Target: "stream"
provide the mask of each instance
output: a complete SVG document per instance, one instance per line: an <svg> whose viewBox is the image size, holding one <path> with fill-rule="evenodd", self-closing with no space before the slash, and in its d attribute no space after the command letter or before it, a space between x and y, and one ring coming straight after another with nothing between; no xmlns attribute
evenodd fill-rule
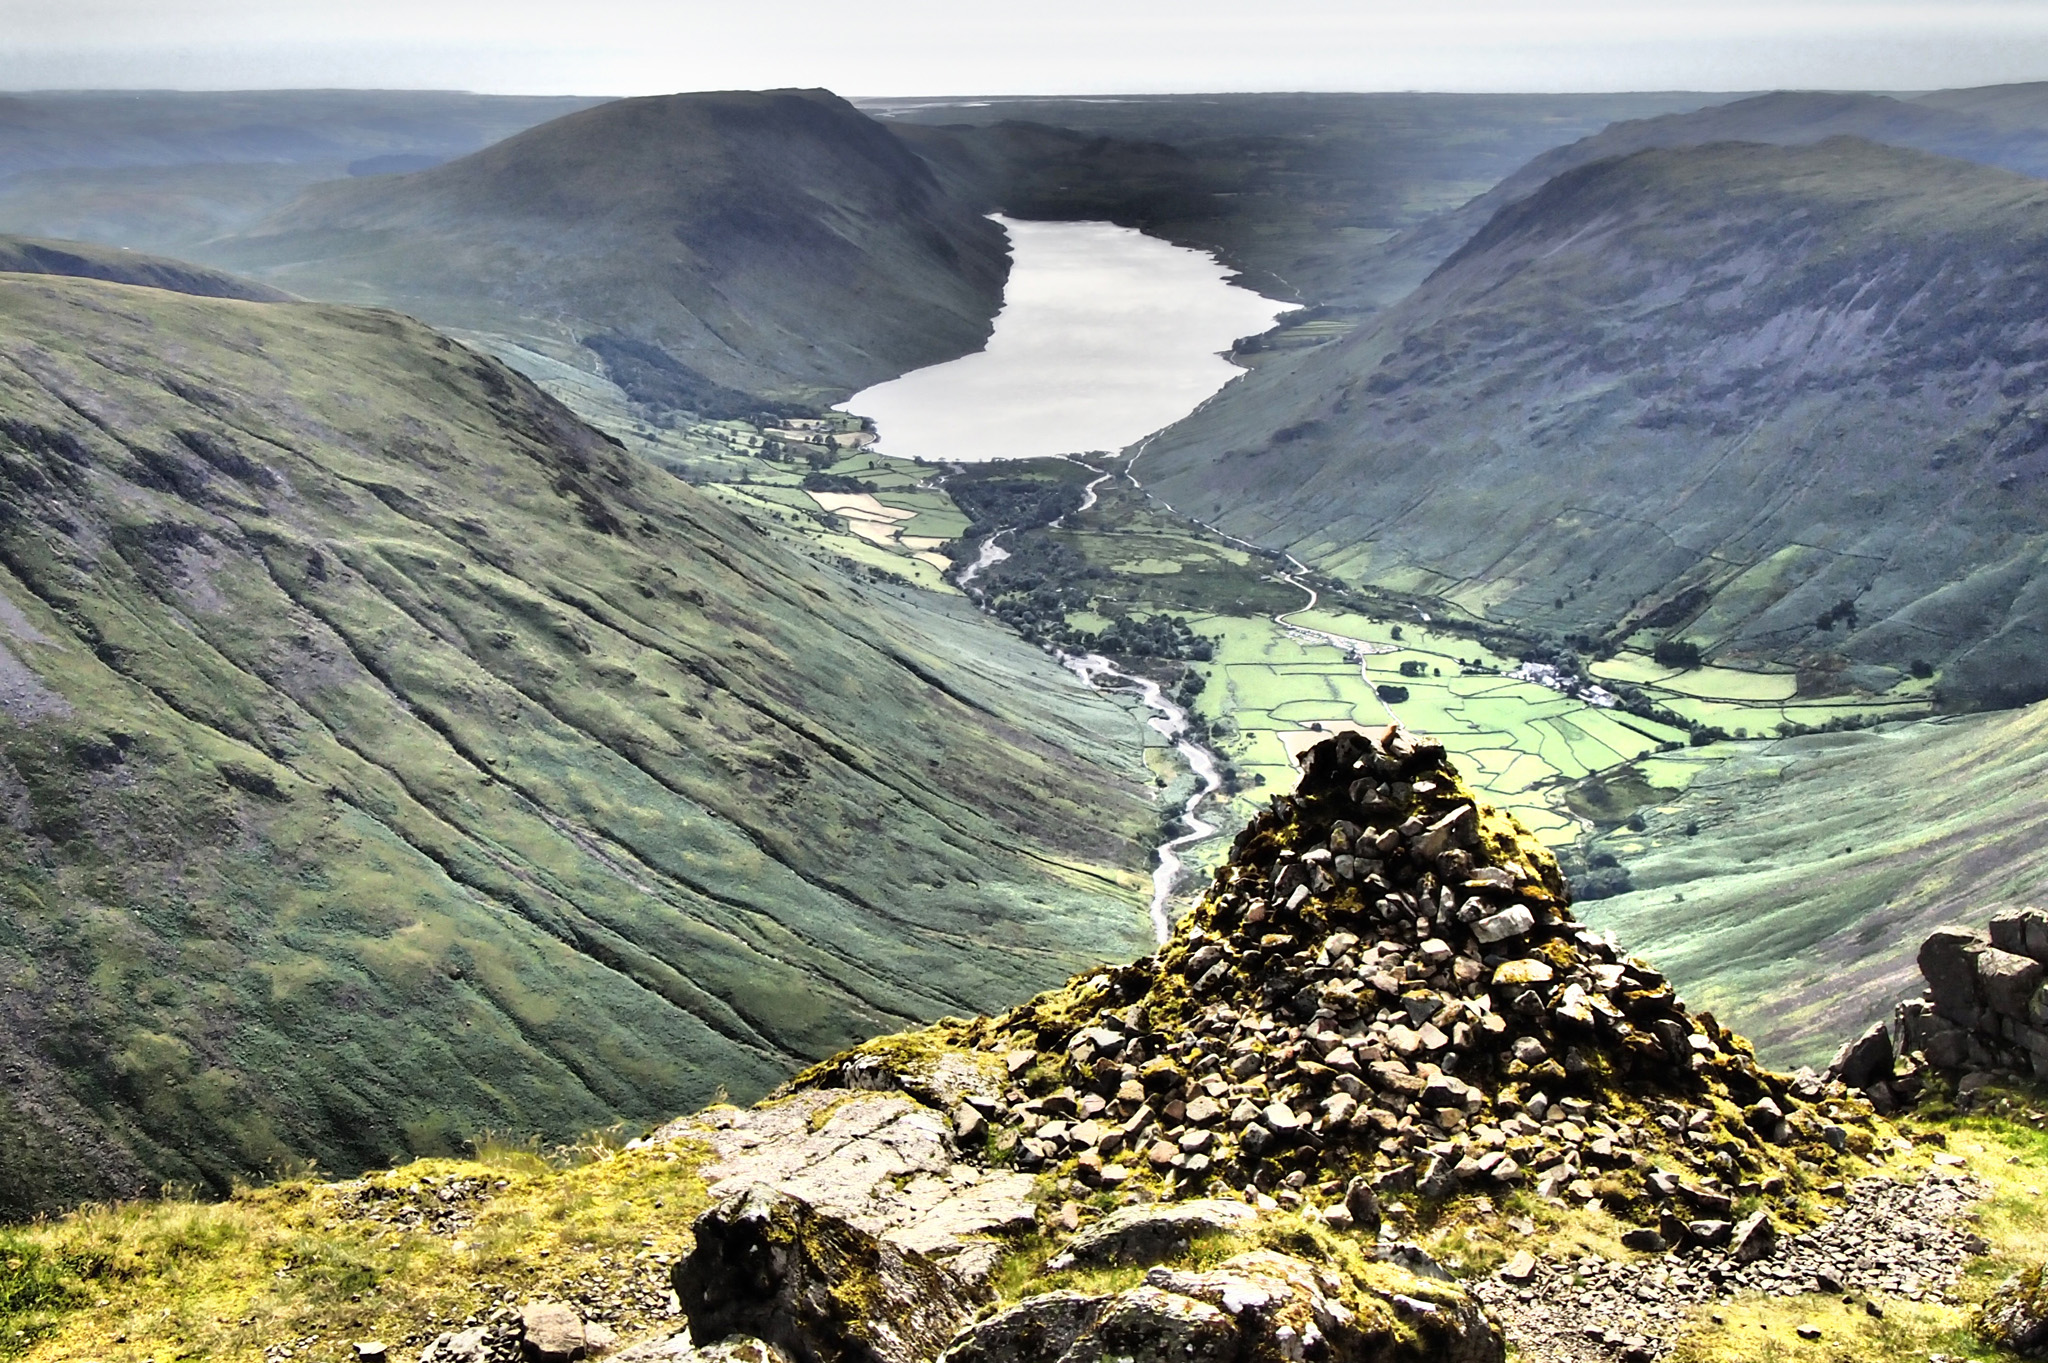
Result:
<svg viewBox="0 0 2048 1363"><path fill-rule="evenodd" d="M1167 941L1172 927L1167 906L1184 865L1179 849L1215 834L1217 825L1199 817L1200 805L1223 784L1215 755L1185 736L1189 721L1187 711L1169 699L1156 681L1125 671L1098 654L1074 655L1058 653L1060 662L1094 689L1104 692L1135 693L1154 714L1147 724L1173 744L1198 781L1197 788L1186 801L1178 818L1187 831L1160 844L1155 851L1157 861L1152 874L1153 891L1149 911L1154 932L1161 945Z"/></svg>
<svg viewBox="0 0 2048 1363"><path fill-rule="evenodd" d="M1199 816L1202 804L1222 787L1217 755L1188 738L1189 712L1169 698L1157 681L1125 670L1099 654L1076 655L1054 650L1058 661L1090 688L1103 693L1134 695L1153 713L1146 723L1176 748L1196 780L1196 788L1183 805L1178 818L1185 831L1156 846L1149 915L1157 941L1166 943L1172 927L1168 906L1185 864L1179 850L1215 834L1219 826ZM956 583L980 605L982 594L971 589L970 583L985 570L1011 556L996 542L1010 530L1006 528L984 538L976 558L959 575ZM1088 483L1074 512L1087 511L1098 502L1098 487L1114 475L1104 471ZM1057 529L1066 520L1064 515L1049 523L1048 529Z"/></svg>

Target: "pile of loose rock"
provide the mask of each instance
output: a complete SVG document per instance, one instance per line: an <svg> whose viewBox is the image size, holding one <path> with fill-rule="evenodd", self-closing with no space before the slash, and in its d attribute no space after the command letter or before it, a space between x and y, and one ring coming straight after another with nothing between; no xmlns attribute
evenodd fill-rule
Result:
<svg viewBox="0 0 2048 1363"><path fill-rule="evenodd" d="M1844 1088L1810 1075L1789 1079L1764 1071L1741 1040L1684 1006L1660 972L1571 921L1556 863L1514 823L1476 806L1433 743L1393 729L1376 738L1346 732L1310 751L1299 789L1250 823L1207 896L1157 956L1074 983L994 1019L942 1025L930 1045L1001 1065L980 1092L966 1091L952 1113L959 1139L994 1163L1063 1177L1082 1192L1143 1187L1162 1198L1218 1188L1338 1215L1355 1176L1381 1197L1443 1198L1522 1186L1564 1203L1600 1202L1673 1245L1726 1243L1731 1200L1747 1194L1777 1203L1835 1180L1844 1153L1871 1148L1870 1111ZM900 1037L809 1072L798 1085L918 1085Z"/></svg>
<svg viewBox="0 0 2048 1363"><path fill-rule="evenodd" d="M1828 1071L1830 1076L1863 1093L1880 1111L1890 1112L1915 1103L1930 1072L1944 1075L1960 1100L2002 1075L2048 1078L2048 914L2036 908L2017 908L1995 914L1987 931L1959 925L1939 928L1922 943L1917 961L1926 983L1925 996L1899 1004L1892 1028L1880 1022L1843 1048Z"/></svg>
<svg viewBox="0 0 2048 1363"><path fill-rule="evenodd" d="M1873 1183L1847 1184L1880 1135L1869 1105L1836 1079L1767 1073L1740 1039L1684 1006L1660 972L1572 921L1556 864L1517 824L1475 804L1434 743L1392 730L1336 736L1306 754L1300 788L1250 823L1209 891L1156 956L1080 979L1003 1014L876 1040L814 1068L756 1109L702 1113L649 1137L706 1147L713 1198L671 1280L687 1332L627 1349L620 1362L1091 1363L1108 1355L1151 1363L1499 1363L1504 1318L1531 1358L1658 1356L1679 1306L1739 1288L1798 1290L1924 1270L1919 1258L1960 1259L1953 1237L1901 1238L1924 1208ZM1633 1224L1622 1243L1650 1256L1619 1264L1545 1260L1525 1251L1483 1285L1459 1286L1399 1231L1436 1207L1487 1209L1513 1192L1613 1213ZM1037 1275L1075 1274L1012 1299L1019 1268ZM1556 1301L1565 1286L1615 1308L1594 1313ZM1799 1237L1824 1208L1846 1209L1821 1231Z"/></svg>

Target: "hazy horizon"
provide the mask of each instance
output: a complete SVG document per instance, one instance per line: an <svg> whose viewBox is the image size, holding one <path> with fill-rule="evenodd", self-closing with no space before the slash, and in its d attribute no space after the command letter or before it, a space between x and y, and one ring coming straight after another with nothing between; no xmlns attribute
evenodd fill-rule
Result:
<svg viewBox="0 0 2048 1363"><path fill-rule="evenodd" d="M255 0L0 0L0 88L13 92L65 90L456 89L505 94L644 94L686 90L820 85L864 97L1278 92L1596 93L1617 91L1812 89L1914 91L2048 79L2048 6L2025 0L1931 4L1884 0L1717 0L1691 5L1600 0L1549 6L1514 0L1453 0L1424 14L1388 1L1280 0L1251 16L1224 4L1131 0L1118 5L1052 0L1026 12L962 12L925 0L884 0L855 14L821 0L783 0L742 13L698 3L667 7L652 0L597 0L573 10L542 0L447 0L426 4L373 0L346 8Z"/></svg>

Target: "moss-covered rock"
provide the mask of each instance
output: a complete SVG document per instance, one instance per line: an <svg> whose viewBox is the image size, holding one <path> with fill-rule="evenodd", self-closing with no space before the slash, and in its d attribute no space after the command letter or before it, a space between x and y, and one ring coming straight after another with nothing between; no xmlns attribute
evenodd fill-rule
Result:
<svg viewBox="0 0 2048 1363"><path fill-rule="evenodd" d="M688 1318L691 1341L700 1348L738 1336L762 1340L802 1363L928 1363L972 1317L976 1304L957 1279L921 1254L879 1239L788 1194L760 1186L731 1195L695 1222L695 1247L673 1270L674 1288Z"/></svg>
<svg viewBox="0 0 2048 1363"><path fill-rule="evenodd" d="M1980 1309L1976 1324L1978 1333L1993 1346L2008 1349L2025 1356L2038 1357L2048 1354L2048 1280L2048 1265L2037 1265L2014 1275L2003 1283Z"/></svg>

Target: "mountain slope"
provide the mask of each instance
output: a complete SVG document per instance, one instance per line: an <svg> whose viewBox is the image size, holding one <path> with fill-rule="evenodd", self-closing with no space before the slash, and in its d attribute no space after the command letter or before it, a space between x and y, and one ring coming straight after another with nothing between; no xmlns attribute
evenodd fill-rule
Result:
<svg viewBox="0 0 2048 1363"><path fill-rule="evenodd" d="M1785 146L1811 145L1842 135L2035 175L2048 174L2048 108L2020 94L2030 87L1988 87L1981 90L1949 92L1955 99L1945 103L1937 95L1911 101L1890 96L1847 92L1779 91L1705 108L1619 121L1581 140L1547 150L1467 203L1421 224L1386 246L1386 270L1405 293L1503 210L1523 200L1566 171L1640 151L1700 146L1720 142L1749 142ZM2003 119L1986 116L1993 110L2004 111Z"/></svg>
<svg viewBox="0 0 2048 1363"><path fill-rule="evenodd" d="M859 102L939 167L961 198L1023 218L1109 220L1185 246L1215 251L1262 293L1349 310L1394 302L1422 276L1390 285L1382 259L1388 238L1472 198L1538 154L1615 122L1693 108L1721 97L1696 93L1507 95L1381 93L1169 95L1102 99L864 100Z"/></svg>
<svg viewBox="0 0 2048 1363"><path fill-rule="evenodd" d="M184 256L197 243L246 228L281 208L314 183L355 175L414 170L464 155L535 125L602 101L581 97L510 97L427 91L48 91L0 97L0 231L99 242Z"/></svg>
<svg viewBox="0 0 2048 1363"><path fill-rule="evenodd" d="M421 90L53 91L0 95L0 179L27 171L80 168L159 167L246 164L333 166L341 174L349 163L382 155L455 157L535 125L601 102L589 97L515 97Z"/></svg>
<svg viewBox="0 0 2048 1363"><path fill-rule="evenodd" d="M1656 790L1640 831L1619 826L1593 844L1626 864L1637 889L1581 907L1582 916L1659 960L1691 998L1744 1030L1774 1064L1824 1063L1843 1039L1890 1015L1892 1003L1921 987L1914 954L1933 928L2037 901L2048 867L2048 707L1891 725L1874 732L1806 736L1730 751L1677 795Z"/></svg>
<svg viewBox="0 0 2048 1363"><path fill-rule="evenodd" d="M0 236L0 273L60 275L143 286L199 296L250 301L285 302L290 296L274 289L221 272L162 257L142 255L79 242Z"/></svg>
<svg viewBox="0 0 2048 1363"><path fill-rule="evenodd" d="M730 1090L755 1095L798 1064L904 1020L979 1009L1143 944L1134 837L1156 823L1131 719L983 620L856 587L778 548L704 497L598 436L512 373L399 316L334 307L207 300L89 281L2 276L0 288L0 760L0 1203L10 1212L180 1180L220 1187L233 1175L305 1159L358 1168L490 1130L564 1135L608 1120L661 1118Z"/></svg>
<svg viewBox="0 0 2048 1363"><path fill-rule="evenodd" d="M719 402L721 388L809 397L845 392L977 348L988 335L1008 266L1001 230L946 195L924 163L876 123L824 90L679 95L619 101L565 117L432 171L326 184L242 237L208 246L203 255L303 294L391 304L436 323L512 339L593 366L598 352L658 346L678 372Z"/></svg>
<svg viewBox="0 0 2048 1363"><path fill-rule="evenodd" d="M1724 660L1796 662L1808 692L1851 684L1882 690L1916 661L1942 667L1941 696L1954 706L2015 704L2044 693L2048 424L2038 411L2048 374L2039 321L2048 275L2048 183L1846 138L1806 149L1735 144L1645 153L1572 170L1498 216L1399 308L1344 342L1262 368L1148 447L1140 473L1173 504L1356 581L1441 596L1472 612L1593 639L1685 637Z"/></svg>

